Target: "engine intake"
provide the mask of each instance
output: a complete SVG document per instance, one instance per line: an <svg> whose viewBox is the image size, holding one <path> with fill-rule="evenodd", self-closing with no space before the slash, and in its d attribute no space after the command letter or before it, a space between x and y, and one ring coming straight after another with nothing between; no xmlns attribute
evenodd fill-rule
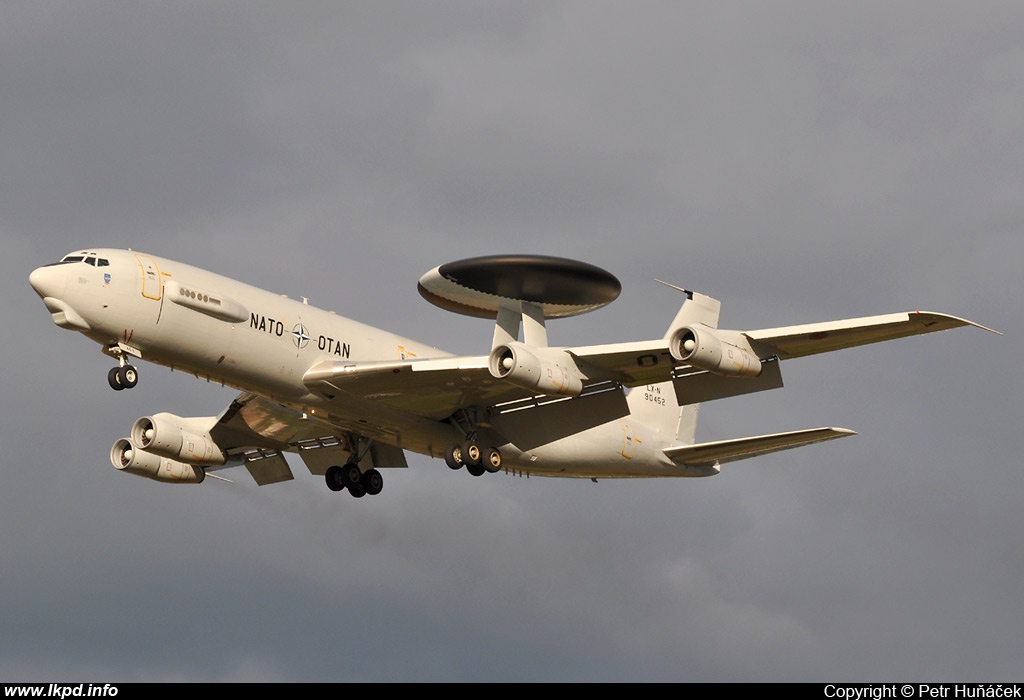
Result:
<svg viewBox="0 0 1024 700"><path fill-rule="evenodd" d="M762 367L760 358L748 350L723 340L709 328L689 326L678 329L671 335L669 347L672 358L719 375L729 376L756 377L760 375Z"/></svg>
<svg viewBox="0 0 1024 700"><path fill-rule="evenodd" d="M140 448L158 456L204 466L223 465L227 458L207 431L197 430L190 424L190 420L168 413L160 413L152 416L145 416L135 421L131 431L131 441Z"/></svg>
<svg viewBox="0 0 1024 700"><path fill-rule="evenodd" d="M574 397L579 396L583 388L582 382L583 378L571 356L563 350L528 346L519 342L511 342L497 347L491 352L488 363L490 373L496 378L503 379L519 387L547 395Z"/></svg>
<svg viewBox="0 0 1024 700"><path fill-rule="evenodd" d="M111 450L111 461L114 467L122 471L166 483L202 483L206 475L204 469L151 453L139 448L128 439L123 438L115 442Z"/></svg>

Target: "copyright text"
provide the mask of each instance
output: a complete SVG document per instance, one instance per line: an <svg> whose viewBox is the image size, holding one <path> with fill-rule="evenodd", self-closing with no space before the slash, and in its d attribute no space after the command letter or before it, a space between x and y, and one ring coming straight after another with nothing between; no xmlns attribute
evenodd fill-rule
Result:
<svg viewBox="0 0 1024 700"><path fill-rule="evenodd" d="M845 685L828 684L824 688L824 697L842 700L879 700L885 698L946 698L950 699L965 698L1021 698L1021 684L889 684Z"/></svg>

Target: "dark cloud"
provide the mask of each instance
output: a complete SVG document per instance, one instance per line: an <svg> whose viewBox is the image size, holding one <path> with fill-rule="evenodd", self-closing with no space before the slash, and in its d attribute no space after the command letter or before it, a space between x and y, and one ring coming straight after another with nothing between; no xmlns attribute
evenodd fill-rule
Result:
<svg viewBox="0 0 1024 700"><path fill-rule="evenodd" d="M1024 102L1018 4L746 3L181 3L166 5L52 2L7 7L0 31L0 206L7 324L30 350L6 343L0 432L3 460L0 674L9 679L129 681L527 680L823 681L838 679L1007 682L1020 673L1021 653L1020 379L1013 336L1021 285L1019 113ZM706 405L697 437L708 440L821 425L855 428L860 436L731 466L715 479L618 483L497 477L477 480L416 455L376 499L337 498L310 476L260 489L247 478L180 488L122 476L106 464L109 447L140 415L165 410L188 415L216 414L234 392L146 364L139 389L114 396L103 380L109 361L85 340L54 327L26 281L30 269L89 244L129 247L188 261L455 351L478 354L490 347L491 327L425 305L414 290L419 275L441 262L484 253L530 252L579 258L611 270L623 283L623 295L608 309L550 325L553 343L580 344L660 337L681 300L656 277L721 298L724 326L756 328L922 308L967 317L1008 332L1003 339L970 329L785 363L786 389Z"/></svg>

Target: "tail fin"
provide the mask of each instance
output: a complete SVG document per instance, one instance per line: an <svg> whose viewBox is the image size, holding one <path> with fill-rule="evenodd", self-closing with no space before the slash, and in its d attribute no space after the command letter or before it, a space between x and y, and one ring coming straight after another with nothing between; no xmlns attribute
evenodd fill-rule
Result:
<svg viewBox="0 0 1024 700"><path fill-rule="evenodd" d="M672 380L662 383L633 388L627 397L631 416L663 436L673 444L692 445L695 441L696 427L700 404L692 403L681 407ZM665 338L669 338L681 326L699 323L712 328L717 328L721 302L708 296L686 290L658 280L664 284L687 295L666 333Z"/></svg>
<svg viewBox="0 0 1024 700"><path fill-rule="evenodd" d="M626 398L631 417L647 426L653 431L662 435L674 444L693 444L695 438L696 426L699 409L699 403L679 407L673 383L672 381L632 388Z"/></svg>

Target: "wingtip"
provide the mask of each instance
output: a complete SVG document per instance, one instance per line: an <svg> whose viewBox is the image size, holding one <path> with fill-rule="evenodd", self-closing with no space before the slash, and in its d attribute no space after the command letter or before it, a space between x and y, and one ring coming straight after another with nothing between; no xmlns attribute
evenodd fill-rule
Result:
<svg viewBox="0 0 1024 700"><path fill-rule="evenodd" d="M843 437L857 435L858 433L853 430L840 427L832 427L827 428L837 434L837 437Z"/></svg>
<svg viewBox="0 0 1024 700"><path fill-rule="evenodd" d="M911 315L923 315L946 319L955 323L960 326L971 326L1002 336L1002 332L967 319L942 313L916 310ZM957 327L955 325L951 327Z"/></svg>
<svg viewBox="0 0 1024 700"><path fill-rule="evenodd" d="M966 325L972 326L991 333L1001 336L1004 334L997 330L969 320L967 319L957 319L962 321Z"/></svg>

